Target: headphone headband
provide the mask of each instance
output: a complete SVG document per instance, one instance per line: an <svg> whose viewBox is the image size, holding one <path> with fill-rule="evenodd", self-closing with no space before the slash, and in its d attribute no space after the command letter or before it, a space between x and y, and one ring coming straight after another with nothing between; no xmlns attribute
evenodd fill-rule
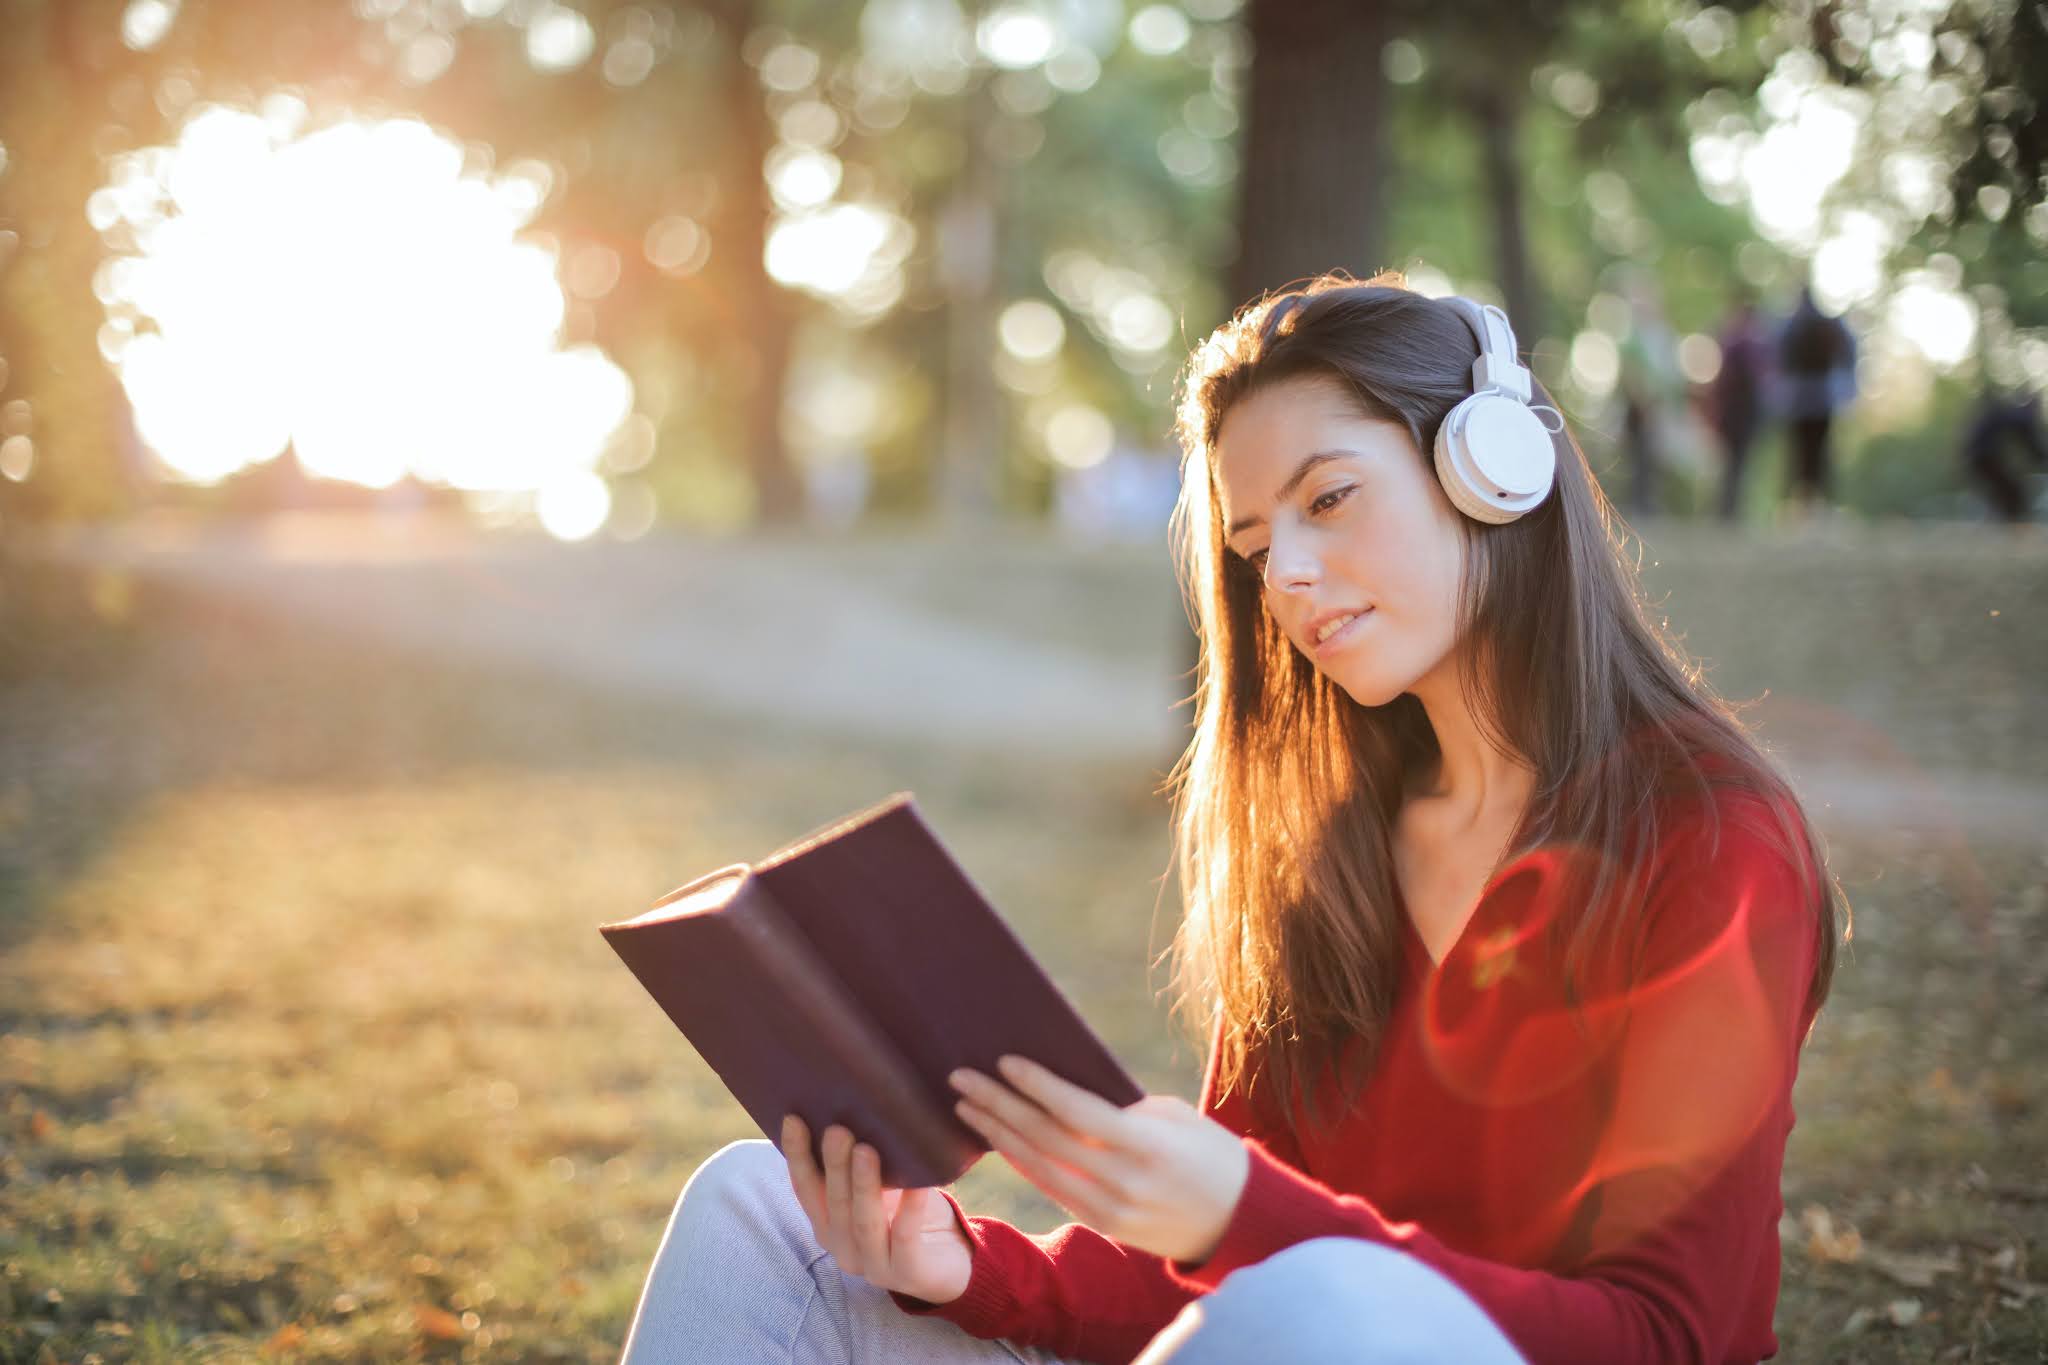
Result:
<svg viewBox="0 0 2048 1365"><path fill-rule="evenodd" d="M1535 396L1530 371L1519 362L1514 334L1506 314L1497 306L1454 295L1444 298L1466 322L1478 342L1480 353L1472 368L1474 392L1500 392L1528 404Z"/></svg>

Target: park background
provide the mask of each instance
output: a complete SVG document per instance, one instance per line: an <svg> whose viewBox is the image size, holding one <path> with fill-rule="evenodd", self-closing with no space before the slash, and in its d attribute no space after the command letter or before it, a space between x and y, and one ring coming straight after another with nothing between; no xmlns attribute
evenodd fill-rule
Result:
<svg viewBox="0 0 2048 1365"><path fill-rule="evenodd" d="M1502 303L1614 500L1648 599L1796 777L1854 907L1856 933L1803 1064L1786 1170L1784 1360L2037 1360L2047 1347L2048 729L2043 536L1989 520L1957 450L1977 396L2048 383L2047 39L2036 6L1998 3L1383 3L1088 0L648 3L536 0L0 0L0 1360L614 1359L667 1210L693 1167L748 1124L594 933L684 880L904 789L1147 1086L1192 1096L1200 1058L1168 1025L1156 966L1175 914L1161 783L1184 735L1187 633L1163 533L1175 479L1167 407L1187 347L1247 297L1332 266ZM1838 420L1833 506L1788 506L1781 438L1760 444L1733 523L1710 516L1721 472L1705 417L1731 292L1744 285L1779 313L1803 283L1859 337L1858 398ZM1617 392L1630 363L1655 376L1656 492L1633 504ZM991 1161L961 1182L967 1205L1049 1229L1060 1213Z"/></svg>

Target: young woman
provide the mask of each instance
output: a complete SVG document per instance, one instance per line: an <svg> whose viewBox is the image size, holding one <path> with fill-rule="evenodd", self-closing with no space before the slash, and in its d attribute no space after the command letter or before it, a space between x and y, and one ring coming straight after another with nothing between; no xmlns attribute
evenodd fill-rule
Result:
<svg viewBox="0 0 2048 1365"><path fill-rule="evenodd" d="M873 1151L836 1125L818 1143L792 1118L780 1144L735 1142L697 1170L672 1216L626 1344L630 1362L1394 1362L1754 1362L1774 1353L1780 1174L1798 1054L1829 983L1843 900L1798 802L1734 715L1648 617L1582 453L1519 360L1501 311L1336 275L1249 305L1199 346L1185 374L1178 420L1186 471L1174 536L1201 643L1195 735L1172 781L1184 919L1175 945L1180 1004L1210 1047L1198 1104L1158 1095L1120 1109L1021 1059L955 1077L961 1117L1078 1221L1039 1237L964 1211L946 1191L881 1189Z"/></svg>

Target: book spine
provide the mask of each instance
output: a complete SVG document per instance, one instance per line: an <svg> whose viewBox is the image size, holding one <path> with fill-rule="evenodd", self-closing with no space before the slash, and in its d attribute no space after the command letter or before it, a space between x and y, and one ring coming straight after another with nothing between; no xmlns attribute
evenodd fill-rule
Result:
<svg viewBox="0 0 2048 1365"><path fill-rule="evenodd" d="M804 1012L843 1063L863 1096L929 1173L952 1173L963 1167L965 1154L985 1148L948 1114L936 1111L919 1077L884 1031L865 1015L854 998L759 879L750 875L725 914L735 931L748 942L765 974L777 981L787 1002ZM903 1185L902 1178L892 1180L888 1155L884 1152L884 1182ZM870 1135L855 1133L856 1138L878 1146ZM951 1174L934 1176L943 1183Z"/></svg>

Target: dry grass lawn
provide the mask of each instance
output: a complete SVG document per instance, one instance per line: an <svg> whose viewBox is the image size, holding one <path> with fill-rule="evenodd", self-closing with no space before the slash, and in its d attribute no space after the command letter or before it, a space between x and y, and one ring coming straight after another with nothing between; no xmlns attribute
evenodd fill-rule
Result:
<svg viewBox="0 0 2048 1365"><path fill-rule="evenodd" d="M1142 1081L1192 1096L1200 1059L1170 1031L1147 958L1164 946L1175 914L1158 772L1136 764L1030 763L800 734L673 705L624 704L558 683L427 662L129 581L10 565L0 575L0 1360L613 1360L670 1202L701 1158L751 1128L593 929L703 869L759 854L833 816L906 788ZM1804 1063L1786 1185L1783 1360L1900 1362L2048 1360L2048 891L2048 850L1936 831L1841 831L1830 852L1856 906L1858 936ZM1876 618L1895 608L1902 574L1963 618L1975 592L2036 603L2025 655L1973 637L1874 645L1861 658L1891 715L1918 716L1912 650L1966 662L1940 686L1996 711L2014 679L2040 709L2037 560L1983 573L1944 565L1835 571L1826 620ZM2038 717L2004 728L1928 722L1903 747L1955 765L2041 773ZM1782 677L1757 653L1742 668L1784 691L1831 695L1843 652L1789 647L1827 624L1794 594L1774 619ZM1064 1218L993 1161L961 1182L964 1202L1039 1229ZM1673 590L1713 621L1706 593L1680 571Z"/></svg>

